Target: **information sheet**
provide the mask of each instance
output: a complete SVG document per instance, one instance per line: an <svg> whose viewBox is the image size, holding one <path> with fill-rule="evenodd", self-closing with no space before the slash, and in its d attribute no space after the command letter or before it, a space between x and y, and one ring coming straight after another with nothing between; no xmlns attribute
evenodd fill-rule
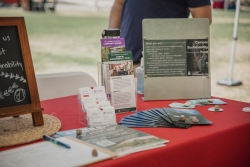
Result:
<svg viewBox="0 0 250 167"><path fill-rule="evenodd" d="M133 75L127 75L123 76L111 77L110 83L111 93L111 105L115 107L115 112L118 113L134 111L136 110L136 99L134 77Z"/></svg>
<svg viewBox="0 0 250 167"><path fill-rule="evenodd" d="M145 74L147 77L151 77L184 76L205 76L209 75L208 70L208 39L184 39L182 40L144 40L144 48Z"/></svg>
<svg viewBox="0 0 250 167"><path fill-rule="evenodd" d="M71 136L91 144L102 148L108 150L117 154L117 156L123 156L132 153L145 150L161 147L166 145L164 144L169 142L169 140L162 139L152 135L135 130L134 129L119 125L109 125L111 126L107 126L92 128L83 128L81 129L83 133L82 134L77 136L75 130L69 130L65 131L57 132L57 135L62 136Z"/></svg>

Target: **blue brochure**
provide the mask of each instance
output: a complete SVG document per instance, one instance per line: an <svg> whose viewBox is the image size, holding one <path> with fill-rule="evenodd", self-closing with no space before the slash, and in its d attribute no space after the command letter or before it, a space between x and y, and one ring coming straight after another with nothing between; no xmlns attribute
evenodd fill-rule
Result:
<svg viewBox="0 0 250 167"><path fill-rule="evenodd" d="M173 122L164 108L154 108L156 109L151 109L138 112L134 114L123 117L119 123L120 124L129 127L171 127L182 128L186 128L190 127L190 125L176 122Z"/></svg>
<svg viewBox="0 0 250 167"><path fill-rule="evenodd" d="M192 109L180 109L168 108L164 108L164 109L167 113L173 122L180 124L180 123L185 124L193 124L191 125L200 124L212 124L212 122L208 120L201 114L196 110ZM180 117L183 117L184 119L182 122L180 119ZM199 121L193 121L194 118Z"/></svg>

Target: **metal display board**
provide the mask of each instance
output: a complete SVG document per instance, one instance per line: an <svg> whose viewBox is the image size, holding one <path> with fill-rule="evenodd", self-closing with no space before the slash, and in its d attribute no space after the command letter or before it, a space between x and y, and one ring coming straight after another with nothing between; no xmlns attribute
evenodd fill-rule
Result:
<svg viewBox="0 0 250 167"><path fill-rule="evenodd" d="M209 25L209 20L204 18L186 18L184 19L144 19L142 23L143 35L144 74L144 100L164 100L183 99L187 99L210 98L211 94L210 63Z"/></svg>

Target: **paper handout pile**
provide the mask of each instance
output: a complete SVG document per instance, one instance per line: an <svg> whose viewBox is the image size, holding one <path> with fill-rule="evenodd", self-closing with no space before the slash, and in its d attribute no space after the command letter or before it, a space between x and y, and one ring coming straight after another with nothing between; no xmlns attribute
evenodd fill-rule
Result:
<svg viewBox="0 0 250 167"><path fill-rule="evenodd" d="M183 128L188 128L192 125L197 124L212 124L212 122L208 120L203 116L196 110L192 109L184 109L164 108L154 108L156 109L151 109L143 111L141 111L131 115L123 117L119 124L129 127L162 127Z"/></svg>
<svg viewBox="0 0 250 167"><path fill-rule="evenodd" d="M118 157L126 155L137 152L165 146L165 144L169 142L169 140L162 139L158 137L139 131L134 129L119 125L108 125L106 126L101 126L89 128L84 128L72 130L62 131L56 133L57 137L70 136L76 138L80 140L96 146L115 153ZM77 134L77 130L81 130L83 132L79 135Z"/></svg>
<svg viewBox="0 0 250 167"><path fill-rule="evenodd" d="M79 88L79 92L78 97L80 108L79 114L80 122L82 122L86 125L90 127L92 126L96 126L112 124L116 124L116 118L115 111L114 107L110 105L110 103L107 99L107 97L104 86L97 86L95 87L85 87Z"/></svg>

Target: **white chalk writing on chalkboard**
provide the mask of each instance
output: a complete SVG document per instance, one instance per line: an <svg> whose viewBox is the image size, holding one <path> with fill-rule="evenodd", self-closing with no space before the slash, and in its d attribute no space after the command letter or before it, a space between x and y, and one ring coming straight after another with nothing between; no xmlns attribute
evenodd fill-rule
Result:
<svg viewBox="0 0 250 167"><path fill-rule="evenodd" d="M6 89L4 92L5 97L6 96L9 96L10 95L9 92L8 93Z"/></svg>
<svg viewBox="0 0 250 167"><path fill-rule="evenodd" d="M15 61L10 61L12 62L8 62L1 64L0 63L0 68L3 70L5 68L21 67L23 72L23 67L21 62Z"/></svg>
<svg viewBox="0 0 250 167"><path fill-rule="evenodd" d="M22 76L21 77L17 74L15 75L11 73L10 74L2 72L1 71L0 76L4 76L5 78L10 77L11 80L12 78L15 79L20 79L20 81L23 81L21 82L26 83L27 82L25 78Z"/></svg>
<svg viewBox="0 0 250 167"><path fill-rule="evenodd" d="M8 96L12 93L14 93L14 89L19 87L18 86L18 84L17 86L15 82L12 84L13 85L9 87L8 90L4 90L3 94L1 91L0 94L0 99L4 99L4 96ZM16 89L15 93L17 91Z"/></svg>
<svg viewBox="0 0 250 167"><path fill-rule="evenodd" d="M1 38L5 41L10 41L10 37L8 36Z"/></svg>
<svg viewBox="0 0 250 167"><path fill-rule="evenodd" d="M44 124L41 105L39 100L39 96L37 87L36 82L32 59L28 40L27 31L25 24L24 17L0 17L0 119L4 117L20 115L28 113L32 113L32 120L34 126L40 126Z"/></svg>
<svg viewBox="0 0 250 167"><path fill-rule="evenodd" d="M20 102L24 100L26 96L26 93L24 89L20 88L19 88L15 91L14 95L14 99L16 102Z"/></svg>
<svg viewBox="0 0 250 167"><path fill-rule="evenodd" d="M5 55L5 50L2 48L1 47L0 54L1 55Z"/></svg>

